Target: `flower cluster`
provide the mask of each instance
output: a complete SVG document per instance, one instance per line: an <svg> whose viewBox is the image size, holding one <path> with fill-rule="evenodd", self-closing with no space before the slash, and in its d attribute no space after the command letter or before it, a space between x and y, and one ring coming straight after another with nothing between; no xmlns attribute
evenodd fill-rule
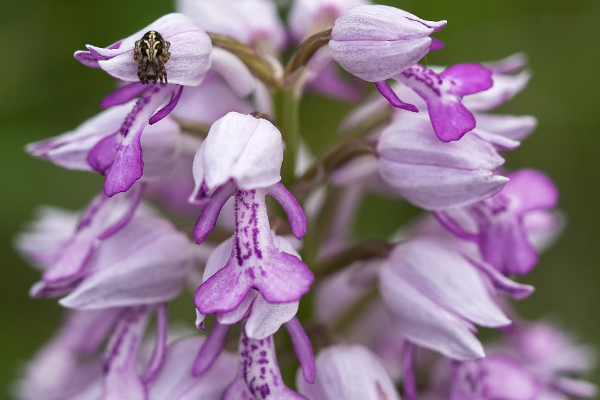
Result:
<svg viewBox="0 0 600 400"><path fill-rule="evenodd" d="M516 400L595 396L596 387L579 378L594 366L590 350L576 344L556 326L520 320L508 299L525 299L535 288L513 280L536 266L539 255L562 230L557 189L549 177L533 169L511 170L504 168L503 152L515 150L537 125L534 117L493 114L491 110L517 94L530 78L522 54L495 62L429 68L418 63L428 52L444 48L432 35L446 27L446 21L427 21L400 9L354 0L294 0L285 24L271 0L178 0L177 11L106 47L89 45L74 58L86 67L96 68L115 78L115 90L99 102L104 110L71 131L27 146L28 153L68 169L93 171L105 177L103 189L79 213L44 207L15 243L23 256L41 271L41 279L31 287L31 297L56 297L67 310L62 327L26 366L14 392L24 400L86 399L363 400L399 399L400 384L406 398ZM298 104L307 90L356 104L353 112L342 122L337 140L315 157L307 153L299 129ZM385 241L354 240L350 227L361 200L370 191L414 204L425 211ZM169 325L167 303L189 290L190 320ZM496 341L483 345L475 327L496 328ZM370 82L375 97L364 97ZM293 54L284 65L283 54Z"/></svg>

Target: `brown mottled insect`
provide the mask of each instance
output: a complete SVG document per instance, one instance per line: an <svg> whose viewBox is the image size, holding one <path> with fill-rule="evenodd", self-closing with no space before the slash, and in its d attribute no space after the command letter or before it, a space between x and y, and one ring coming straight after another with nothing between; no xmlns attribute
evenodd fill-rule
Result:
<svg viewBox="0 0 600 400"><path fill-rule="evenodd" d="M135 42L134 60L138 62L138 76L142 84L147 84L151 81L155 84L160 78L161 84L163 81L167 84L167 73L164 65L169 59L170 55L169 51L170 43L164 40L161 34L155 31L147 31L141 39Z"/></svg>

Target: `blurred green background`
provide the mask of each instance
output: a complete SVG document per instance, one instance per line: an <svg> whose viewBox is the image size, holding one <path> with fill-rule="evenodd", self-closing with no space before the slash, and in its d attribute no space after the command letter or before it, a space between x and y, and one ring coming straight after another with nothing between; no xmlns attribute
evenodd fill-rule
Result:
<svg viewBox="0 0 600 400"><path fill-rule="evenodd" d="M553 317L585 341L600 346L599 287L600 218L597 211L600 204L600 164L598 158L600 114L599 105L600 82L596 73L600 60L598 26L600 19L600 3L596 0L515 0L493 1L468 0L442 1L405 0L385 2L430 20L448 19L449 25L436 36L446 43L446 50L428 55L430 65L496 60L521 50L529 55L533 78L527 89L499 111L509 113L535 115L539 120L539 128L518 150L506 155L509 168L532 167L547 171L559 186L561 194L560 206L568 217L568 227L559 242L542 256L540 264L525 281L536 286L535 295L519 304L519 309L526 318ZM27 156L23 150L24 144L67 131L98 112L100 99L112 89L113 81L105 73L83 67L73 59L72 53L87 44L107 45L139 29L158 17L173 10L173 4L165 0L110 0L96 1L54 0L3 1L0 23L3 52L0 116L2 130L0 149L2 200L0 235L2 261L0 347L0 398L8 398L7 387L15 378L18 367L47 339L58 323L59 309L54 300L30 300L27 291L40 275L24 263L13 251L12 242L15 234L31 216L36 205L49 204L74 209L84 206L103 181L93 174L65 170ZM328 140L348 107L332 103L333 109L325 109L322 102L308 95L302 106L302 130L310 136L309 143L315 147ZM377 226L390 233L404 218L401 210L387 200L370 199L371 208L361 214L358 223L363 236L377 236ZM600 382L597 372L594 381Z"/></svg>

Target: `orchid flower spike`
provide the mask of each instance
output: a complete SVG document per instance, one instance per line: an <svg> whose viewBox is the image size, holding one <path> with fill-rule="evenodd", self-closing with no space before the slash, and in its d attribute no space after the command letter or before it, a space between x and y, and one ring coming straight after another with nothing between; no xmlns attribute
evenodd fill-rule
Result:
<svg viewBox="0 0 600 400"><path fill-rule="evenodd" d="M247 115L231 112L213 124L206 139L198 151L194 160L194 178L197 185L190 201L206 201L207 194L211 193L194 228L194 236L197 243L201 243L214 227L221 209L230 197L235 196L235 222L234 239L230 257L224 266L200 286L195 296L195 304L201 314L232 311L242 302L251 288L257 289L268 303L288 303L298 301L307 290L313 279L312 273L298 257L278 250L273 241L269 224L265 196L270 195L281 204L290 221L294 235L300 239L304 234L306 227L306 217L295 199L279 181L283 152L283 145L280 132L270 122Z"/></svg>

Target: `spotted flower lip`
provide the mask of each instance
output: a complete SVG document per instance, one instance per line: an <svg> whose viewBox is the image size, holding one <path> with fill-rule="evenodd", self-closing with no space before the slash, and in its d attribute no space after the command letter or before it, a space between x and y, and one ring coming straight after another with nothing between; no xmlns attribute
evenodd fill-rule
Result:
<svg viewBox="0 0 600 400"><path fill-rule="evenodd" d="M188 17L179 13L173 13L165 15L134 34L117 42L106 48L87 45L89 51L79 51L75 53L75 58L87 67L100 68L110 75L125 82L139 82L138 74L138 64L133 57L135 44L147 31L154 30L160 33L166 41L171 43L169 50L171 54L169 61L165 64L169 83L178 85L195 86L200 85L210 66L210 55L212 47L211 41L207 34L201 29Z"/></svg>
<svg viewBox="0 0 600 400"><path fill-rule="evenodd" d="M317 358L317 373L315 383L311 385L305 382L298 373L297 380L298 391L312 400L336 400L340 399L353 400L401 400L395 387L386 370L377 356L362 346L354 345L338 345L328 347L321 351Z"/></svg>
<svg viewBox="0 0 600 400"><path fill-rule="evenodd" d="M277 361L274 342L271 336L261 340L248 338L242 328L238 350L238 360L239 364L237 376L223 394L222 400L236 400L240 399L257 400L266 399L270 397L283 400L308 400L306 397L295 392L290 389L284 384Z"/></svg>
<svg viewBox="0 0 600 400"><path fill-rule="evenodd" d="M379 173L384 181L398 193L420 207L431 210L447 209L470 204L491 196L500 191L509 178L494 173L504 162L492 144L474 135L469 135L457 142L445 143L438 140L427 120L416 115L409 117L399 118L382 132L377 147Z"/></svg>
<svg viewBox="0 0 600 400"><path fill-rule="evenodd" d="M313 276L309 269L298 257L278 250L274 243L271 235L264 197L269 194L279 201L288 214L294 232L300 237L304 235L306 218L298 204L288 191L280 184L265 189L239 190L230 184L216 191L205 206L194 228L195 242L200 243L213 228L221 207L230 196L235 195L236 224L234 234L234 245L226 264L199 287L194 298L197 309L203 314L231 311L242 302L251 288L257 289L269 303L287 303L297 301L308 289L313 280Z"/></svg>
<svg viewBox="0 0 600 400"><path fill-rule="evenodd" d="M415 65L395 76L395 79L409 87L425 100L433 128L439 139L445 142L458 140L466 133L474 129L476 125L475 117L461 102L463 96L485 91L491 88L493 84L492 77L492 72L482 66L475 64L458 64L449 67L439 74L420 65ZM400 105L400 109L406 107Z"/></svg>
<svg viewBox="0 0 600 400"><path fill-rule="evenodd" d="M496 289L518 298L525 297L533 291L532 287L518 284L509 280L489 266L468 259L455 249L453 243L441 239L418 237L396 246L380 269L379 282L380 291L384 302L394 317L394 323L401 334L413 343L439 352L451 358L461 360L477 359L485 355L481 344L473 334L475 324L488 327L508 326L511 322L500 307L496 299Z"/></svg>
<svg viewBox="0 0 600 400"><path fill-rule="evenodd" d="M311 344L302 327L295 317L299 304L298 300L288 303L269 303L257 289L250 289L241 303L233 310L222 313L217 313L217 323L211 331L207 340L200 350L193 366L193 375L202 376L212 365L217 356L221 353L225 344L225 337L231 325L244 321L243 328L248 338L259 340L266 339L276 333L282 325L286 327L291 337L294 348L302 366L305 378L309 382L314 381L314 358ZM205 269L203 279L205 281L215 274L226 264L233 249L233 238L224 242L213 251L208 260ZM297 252L285 238L272 234L275 246L280 250L300 258ZM196 326L204 331L204 315L197 310Z"/></svg>
<svg viewBox="0 0 600 400"><path fill-rule="evenodd" d="M366 81L377 82L391 78L417 63L429 50L432 41L429 35L441 29L446 25L446 21L433 22L423 20L411 14L396 8L380 5L360 5L351 8L340 16L335 22L329 44L332 57L348 72Z"/></svg>
<svg viewBox="0 0 600 400"><path fill-rule="evenodd" d="M242 303L235 309L225 313L217 313L217 321L222 324L236 324L247 318L244 326L248 337L255 339L263 339L274 334L284 324L289 321L295 316L299 306L299 302L273 304L266 301L263 296L255 289L250 289ZM227 263L233 248L233 237L220 244L211 254L204 269L203 280L204 282L216 273ZM293 248L286 239L272 234L274 243L278 249L299 258L299 254ZM197 326L204 323L204 315L198 313L196 322Z"/></svg>

